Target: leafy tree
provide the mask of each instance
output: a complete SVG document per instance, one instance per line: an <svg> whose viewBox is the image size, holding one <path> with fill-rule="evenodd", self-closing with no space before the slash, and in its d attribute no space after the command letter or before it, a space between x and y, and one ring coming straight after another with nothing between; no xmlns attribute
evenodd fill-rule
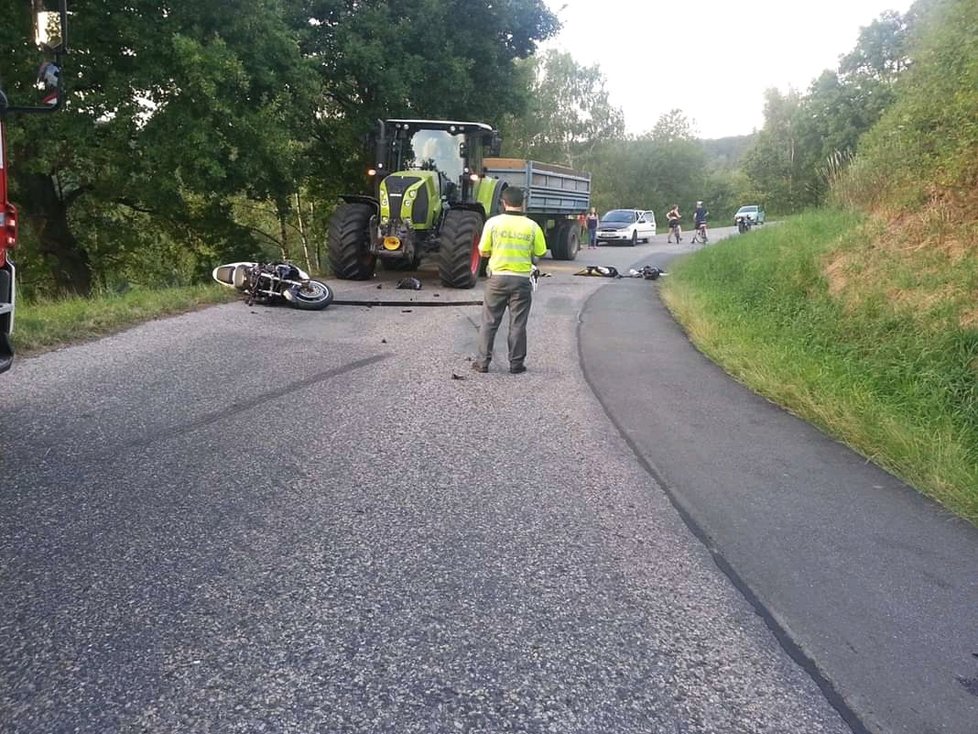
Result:
<svg viewBox="0 0 978 734"><path fill-rule="evenodd" d="M910 59L908 42L914 16L908 13L906 17L893 10L884 12L868 26L861 28L856 47L841 59L839 67L840 74L848 78L856 77L869 78L885 83L892 83L910 66Z"/></svg>
<svg viewBox="0 0 978 734"><path fill-rule="evenodd" d="M623 138L624 120L621 109L611 106L603 75L598 66L582 67L568 54L551 50L540 57L529 58L519 64L529 90L527 107L523 115L510 115L503 126L507 143L507 150L514 154L560 163L575 167L588 158L601 142Z"/></svg>
<svg viewBox="0 0 978 734"><path fill-rule="evenodd" d="M827 70L814 81L805 96L792 91L784 96L776 90L766 92L765 123L745 161L744 170L751 186L771 209L789 212L820 203L827 194L830 181L839 165L851 158L861 138L877 121L894 100L896 80L910 67L909 41L915 25L916 9L903 16L892 11L884 13L861 31L856 47L841 59L838 71Z"/></svg>
<svg viewBox="0 0 978 734"><path fill-rule="evenodd" d="M302 35L303 51L317 60L323 77L331 82L326 93L348 116L361 115L368 119L403 113L421 116L486 117L495 112L520 110L520 100L511 98L516 74L512 61L530 56L539 42L551 36L558 28L557 20L541 0L395 0L305 0L297 4L296 17L307 25Z"/></svg>
<svg viewBox="0 0 978 734"><path fill-rule="evenodd" d="M73 0L68 80L69 101L65 114L15 120L10 143L15 166L14 194L23 206L29 276L58 290L80 292L148 268L155 276L184 277L197 264L201 271L217 256L253 256L265 244L287 252L299 229L297 202L305 200L321 213L310 193L328 196L352 184L360 167L361 137L377 116L495 117L523 106L515 63L556 30L556 20L541 0L357 0L231 0L221 3L133 0L122 5L104 0ZM23 71L25 81L34 76L25 41L0 50L2 69ZM5 19L23 10L22 0L0 0ZM305 216L303 230L319 216Z"/></svg>
<svg viewBox="0 0 978 734"><path fill-rule="evenodd" d="M650 137L660 143L689 142L695 139L692 123L680 109L674 109L659 118L653 128Z"/></svg>
<svg viewBox="0 0 978 734"><path fill-rule="evenodd" d="M541 0L363 0L353 3L348 0L305 0L297 4L296 18L305 26L299 33L303 53L315 61L324 84L324 96L317 117L316 143L313 155L336 181L316 180L316 192L325 199L364 182L360 173L364 168L362 139L377 119L394 116L451 119L479 119L498 124L506 113L521 113L526 103L525 85L515 61L532 55L538 43L556 33L559 23Z"/></svg>
<svg viewBox="0 0 978 734"><path fill-rule="evenodd" d="M651 132L651 147L648 158L648 177L653 184L652 199L663 209L673 202L689 206L696 200L704 199L704 190L707 176L705 151L699 141L695 139L692 124L681 110L675 109L659 117Z"/></svg>
<svg viewBox="0 0 978 734"><path fill-rule="evenodd" d="M722 204L710 195L715 192L712 182L723 179L722 175L713 175L708 169L708 158L701 142L693 136L692 125L681 110L673 110L659 118L651 132L638 138L605 142L596 149L586 164L592 175L595 206L602 210L619 207L650 208L661 218L672 203L679 203L682 209L691 210L695 201L700 199Z"/></svg>
<svg viewBox="0 0 978 734"><path fill-rule="evenodd" d="M314 78L307 72L284 19L280 0L236 0L218 5L175 0L163 6L146 0L134 0L122 7L105 0L79 0L73 4L71 36L72 55L68 58L69 101L66 113L20 121L12 138L16 193L29 203L24 212L58 291L88 292L93 272L116 266L129 248L148 246L165 254L165 242L179 242L190 248L234 250L251 240L248 233L234 223L228 197L240 192L285 200L294 186L292 169L302 101L314 99L305 82ZM138 222L153 229L136 233L129 227Z"/></svg>
<svg viewBox="0 0 978 734"><path fill-rule="evenodd" d="M800 145L801 122L804 115L801 96L794 90L785 95L772 88L765 91L765 123L752 148L745 157L744 170L753 187L767 207L773 210L788 212L799 210L806 202L802 163L803 157Z"/></svg>
<svg viewBox="0 0 978 734"><path fill-rule="evenodd" d="M973 202L973 194L978 184L978 75L978 8L972 0L935 0L914 6L920 18L911 49L912 65L896 85L897 99L867 136L861 141L848 189L855 192L858 204L869 207L881 202L889 205L918 207L930 200L943 200L944 218L961 217L974 218Z"/></svg>

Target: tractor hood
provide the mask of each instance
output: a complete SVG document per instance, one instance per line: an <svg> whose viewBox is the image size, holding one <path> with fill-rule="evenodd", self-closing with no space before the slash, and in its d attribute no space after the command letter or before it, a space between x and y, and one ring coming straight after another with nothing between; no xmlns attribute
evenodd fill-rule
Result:
<svg viewBox="0 0 978 734"><path fill-rule="evenodd" d="M392 220L404 220L407 225L414 228L426 228L432 225L433 209L432 203L439 200L438 172L433 170L413 170L390 174L381 181L379 193L381 223L385 224Z"/></svg>

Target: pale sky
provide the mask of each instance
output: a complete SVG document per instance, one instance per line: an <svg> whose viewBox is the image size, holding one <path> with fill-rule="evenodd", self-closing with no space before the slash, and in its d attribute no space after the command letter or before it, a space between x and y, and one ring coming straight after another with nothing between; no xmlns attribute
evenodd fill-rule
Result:
<svg viewBox="0 0 978 734"><path fill-rule="evenodd" d="M564 25L558 37L541 46L569 52L581 66L598 65L605 78L611 104L623 110L627 133L638 134L651 130L660 115L679 107L692 122L699 136L706 139L746 134L763 126L763 91L773 86L786 93L790 87L803 93L824 69L837 69L840 56L854 49L860 30L888 9L906 13L913 0L700 0L696 2L640 2L636 0L545 0Z"/></svg>

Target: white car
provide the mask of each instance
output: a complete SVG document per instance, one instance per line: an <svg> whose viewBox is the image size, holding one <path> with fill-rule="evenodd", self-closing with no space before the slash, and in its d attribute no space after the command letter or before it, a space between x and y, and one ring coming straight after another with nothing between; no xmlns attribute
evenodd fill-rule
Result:
<svg viewBox="0 0 978 734"><path fill-rule="evenodd" d="M626 209L615 209L607 212L599 219L596 239L598 244L616 244L621 243L634 246L640 241L648 243L656 234L656 225L654 213L648 210Z"/></svg>
<svg viewBox="0 0 978 734"><path fill-rule="evenodd" d="M734 221L735 226L740 217L745 217L750 220L752 224L763 224L765 220L765 214L764 209L757 205L746 205L739 208L735 214Z"/></svg>

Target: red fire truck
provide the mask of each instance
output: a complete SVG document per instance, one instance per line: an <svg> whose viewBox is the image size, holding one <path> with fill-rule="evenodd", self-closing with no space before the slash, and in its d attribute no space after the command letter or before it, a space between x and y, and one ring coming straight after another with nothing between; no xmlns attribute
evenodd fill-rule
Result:
<svg viewBox="0 0 978 734"><path fill-rule="evenodd" d="M28 4L33 10L35 44L46 59L39 67L37 81L44 94L41 106L21 106L11 103L4 91L0 80L0 372L8 370L14 357L10 336L13 330L16 299L16 270L8 252L16 246L18 233L17 210L8 197L7 118L11 114L48 113L61 108L64 94L61 70L61 56L67 52L67 17L66 0L58 0L56 9L47 9L45 0L29 0Z"/></svg>

